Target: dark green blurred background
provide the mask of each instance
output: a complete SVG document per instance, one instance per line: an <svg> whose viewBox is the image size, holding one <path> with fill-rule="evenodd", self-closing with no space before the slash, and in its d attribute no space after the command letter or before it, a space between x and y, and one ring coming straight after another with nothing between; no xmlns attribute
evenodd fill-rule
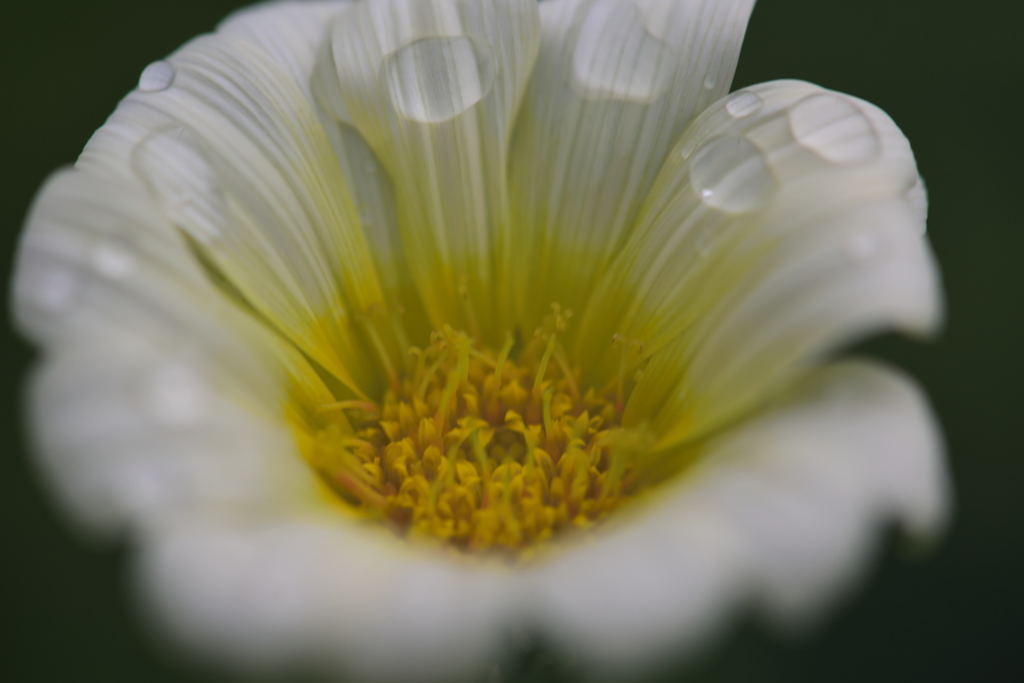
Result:
<svg viewBox="0 0 1024 683"><path fill-rule="evenodd" d="M873 341L866 348L907 368L928 388L947 434L958 507L950 534L929 559L911 560L892 542L859 596L835 613L821 630L800 641L785 641L743 623L717 649L687 669L665 672L665 680L722 681L1024 681L1024 515L1019 502L1024 488L1024 455L1018 430L1024 385L1024 234L1021 229L1024 87L1024 5L1014 0L980 0L972 3L919 0L761 0L752 19L736 79L737 86L778 78L801 78L867 98L889 112L910 138L930 192L930 234L943 271L949 303L948 330L937 343L922 345L890 337ZM23 438L20 395L32 352L12 335L8 324L4 339L7 384L2 411L7 444L2 457L2 607L9 634L3 638L0 677L6 681L224 681L225 677L173 660L145 635L127 590L125 549L94 546L77 537L57 514L37 480ZM8 281L13 245L34 191L51 170L69 163L150 61L167 54L192 35L208 30L239 1L59 1L43 3L5 2L0 45L2 141L3 283ZM522 679L553 678L540 656L524 661Z"/></svg>

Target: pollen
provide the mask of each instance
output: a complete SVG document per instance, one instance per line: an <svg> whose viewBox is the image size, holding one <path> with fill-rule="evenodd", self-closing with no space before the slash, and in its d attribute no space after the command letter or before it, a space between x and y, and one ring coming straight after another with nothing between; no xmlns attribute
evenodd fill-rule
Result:
<svg viewBox="0 0 1024 683"><path fill-rule="evenodd" d="M426 348L412 348L410 370L391 384L379 400L345 400L320 406L308 456L312 465L344 505L360 515L378 521L398 535L466 552L489 552L518 556L568 531L589 529L629 499L636 489L635 460L642 439L636 430L622 427L623 387L580 387L579 374L558 339L569 315L556 307L543 326L524 342L510 335L500 348L481 348L468 333L448 327L434 332Z"/></svg>

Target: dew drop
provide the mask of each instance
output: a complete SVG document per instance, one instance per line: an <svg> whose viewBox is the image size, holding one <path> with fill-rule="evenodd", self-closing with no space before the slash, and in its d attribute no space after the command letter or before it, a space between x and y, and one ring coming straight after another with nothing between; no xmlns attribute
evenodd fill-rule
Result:
<svg viewBox="0 0 1024 683"><path fill-rule="evenodd" d="M726 103L726 109L729 115L737 119L747 117L756 113L762 108L763 102L759 96L755 93L750 91L740 91L731 96Z"/></svg>
<svg viewBox="0 0 1024 683"><path fill-rule="evenodd" d="M867 161L881 152L881 140L867 116L850 100L833 93L820 93L808 97L796 103L789 113L791 131L797 141L823 158L834 163L845 164Z"/></svg>
<svg viewBox="0 0 1024 683"><path fill-rule="evenodd" d="M703 202L709 206L723 211L739 213L753 210L767 203L777 186L777 182L760 149L745 138L734 136L713 138L698 149L689 162L691 183Z"/></svg>
<svg viewBox="0 0 1024 683"><path fill-rule="evenodd" d="M863 264L868 262L877 252L879 247L877 239L873 235L866 233L857 233L849 237L845 245L847 257L855 264Z"/></svg>
<svg viewBox="0 0 1024 683"><path fill-rule="evenodd" d="M615 99L631 102L651 102L667 90L678 60L670 46L649 32L637 7L631 3L618 0L600 0L591 6L581 26L573 55L572 70L574 82L587 99Z"/></svg>
<svg viewBox="0 0 1024 683"><path fill-rule="evenodd" d="M133 151L132 165L170 221L201 242L214 243L223 237L222 226L226 223L227 209L223 190L215 172L203 150L200 141L180 127L157 131L141 141Z"/></svg>
<svg viewBox="0 0 1024 683"><path fill-rule="evenodd" d="M467 110L484 98L493 86L494 68L488 53L464 36L426 38L417 40L400 48L385 59L383 70L386 87L394 107L403 116L411 120L424 123L434 123L448 120Z"/></svg>
<svg viewBox="0 0 1024 683"><path fill-rule="evenodd" d="M161 60L149 64L141 73L138 84L138 89L142 92L150 93L165 90L171 86L176 76L176 71L174 66L169 62Z"/></svg>
<svg viewBox="0 0 1024 683"><path fill-rule="evenodd" d="M708 90L714 89L716 82L715 77L710 75L705 78L703 84L704 88Z"/></svg>
<svg viewBox="0 0 1024 683"><path fill-rule="evenodd" d="M184 426L193 425L201 419L206 409L206 394L196 375L190 368L180 365L170 365L159 369L148 379L144 394L145 407L154 419L171 426Z"/></svg>
<svg viewBox="0 0 1024 683"><path fill-rule="evenodd" d="M97 244L92 253L92 263L97 272L112 279L119 279L127 277L135 271L136 265L135 257L129 246L117 240L111 240Z"/></svg>

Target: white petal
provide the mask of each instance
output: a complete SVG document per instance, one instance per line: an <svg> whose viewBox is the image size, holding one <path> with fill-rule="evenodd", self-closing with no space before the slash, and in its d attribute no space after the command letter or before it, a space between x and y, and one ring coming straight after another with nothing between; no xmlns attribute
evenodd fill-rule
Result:
<svg viewBox="0 0 1024 683"><path fill-rule="evenodd" d="M348 21L340 15L351 7L352 0L329 0L313 2L273 2L241 10L224 21L218 29L222 33L240 36L261 47L276 62L286 66L290 74L310 100L320 99L316 112L340 164L345 187L352 197L383 288L385 301L401 303L391 309L401 308L404 328L412 339L425 339L431 330L414 285L410 282L398 230L393 182L374 152L356 129L333 113L345 105L338 100L336 71L332 60L319 58L330 53L328 28L335 17L341 22Z"/></svg>
<svg viewBox="0 0 1024 683"><path fill-rule="evenodd" d="M182 333L161 341L124 333L62 349L36 373L31 394L32 434L45 476L74 519L90 531L107 533L124 529L143 529L185 512L255 509L265 512L313 505L320 489L300 455L283 418L282 378L275 376L281 389L269 395L249 394L246 386L275 373L271 364L250 369L264 376L225 377L224 365L232 362L229 356L191 347L189 337Z"/></svg>
<svg viewBox="0 0 1024 683"><path fill-rule="evenodd" d="M56 174L43 189L31 213L18 258L14 290L15 311L20 326L44 346L48 358L32 384L31 427L49 481L77 518L97 531L147 523L174 510L193 507L204 501L217 505L275 505L286 499L308 499L316 493L283 419L287 390L308 394L311 402L326 400L321 382L298 354L269 333L210 283L180 238L168 229L149 197L129 182L74 169Z"/></svg>
<svg viewBox="0 0 1024 683"><path fill-rule="evenodd" d="M312 666L354 680L466 680L502 660L508 625L514 622L522 601L516 591L520 584L512 573L497 566L487 569L404 548L384 531L359 529L328 517L232 517L183 520L146 539L141 557L140 576L146 599L157 618L189 649L260 671L280 671L295 663L304 673Z"/></svg>
<svg viewBox="0 0 1024 683"><path fill-rule="evenodd" d="M801 624L841 590L863 569L880 532L892 523L916 538L930 538L942 530L949 515L950 495L940 436L927 405L916 386L896 372L871 363L851 361L828 368L802 386L795 402L714 443L708 455L707 499L725 514L742 536L757 583L755 599L772 618L784 624Z"/></svg>
<svg viewBox="0 0 1024 683"><path fill-rule="evenodd" d="M863 101L801 82L775 82L752 87L714 104L687 131L674 148L644 206L637 228L593 298L593 306L582 322L582 354L606 353L600 341L618 333L643 343L651 360L635 391L630 413L637 419L654 416L664 445L699 434L748 409L823 354L866 334L888 328L924 335L934 329L941 318L941 295L932 256L924 237L923 200L913 156L903 135L883 112Z"/></svg>
<svg viewBox="0 0 1024 683"><path fill-rule="evenodd" d="M96 334L131 320L144 328L152 319L182 321L193 319L192 304L209 296L213 290L180 239L171 232L137 185L117 180L99 180L95 175L77 171L61 171L49 179L33 205L19 248L14 285L14 307L19 327L43 345L60 344L64 339L77 340L81 334ZM120 197L120 201L112 202L110 196Z"/></svg>
<svg viewBox="0 0 1024 683"><path fill-rule="evenodd" d="M241 10L224 21L219 28L220 32L243 37L264 50L277 62L286 66L296 83L311 100L319 97L328 99L317 111L341 165L346 186L354 198L363 230L370 244L380 275L386 286L386 300L401 300L406 309L416 309L416 297L408 291L408 283L403 281L405 269L398 238L394 194L391 180L361 135L350 125L338 119L330 113L344 104L330 99L337 87L325 93L323 87L314 87L313 82L325 77L331 83L336 81L334 65L320 59L320 70L315 72L319 56L325 51L329 33L326 29L333 18L350 7L351 1L269 3ZM406 310L405 323L416 330L416 321L409 318L420 311Z"/></svg>
<svg viewBox="0 0 1024 683"><path fill-rule="evenodd" d="M273 336L214 285L180 237L171 231L151 200L133 182L77 170L57 172L47 182L33 206L19 248L14 281L14 311L20 328L55 355L70 347L102 346L112 339L133 340L149 348L170 348L183 355L218 357L216 374L240 385L249 396L276 396L281 393L279 367L286 367L303 376L297 354Z"/></svg>
<svg viewBox="0 0 1024 683"><path fill-rule="evenodd" d="M567 550L562 558L536 572L532 597L537 626L549 639L589 673L612 681L644 673L644 667L664 663L667 653L682 659L702 646L721 629L736 608L744 578L743 553L734 534L713 511L681 495L644 511L638 521L629 516L620 520L628 523L609 529L599 541Z"/></svg>
<svg viewBox="0 0 1024 683"><path fill-rule="evenodd" d="M521 306L527 318L534 319L554 301L577 310L631 226L644 197L674 141L690 120L729 89L753 0L554 0L541 3L542 39L536 67L516 125L511 164L511 191L516 220L512 259Z"/></svg>
<svg viewBox="0 0 1024 683"><path fill-rule="evenodd" d="M385 291L385 299L391 301L401 300L405 309L404 322L415 338L424 337L430 329L422 323L417 297L410 289L399 242L393 186L390 179L365 141L352 126L337 119L329 113L340 105L330 102L316 109L341 165L345 185L354 198L364 233L370 245ZM324 51L331 19L350 6L350 0L339 1L271 3L241 10L224 21L219 28L220 32L244 37L267 52L274 60L286 66L296 83L310 99L329 96L313 86L313 81L325 74L314 75L317 57ZM334 80L334 67L331 63L328 78Z"/></svg>
<svg viewBox="0 0 1024 683"><path fill-rule="evenodd" d="M912 534L934 535L946 520L949 495L939 439L928 408L914 385L894 372L866 362L848 362L825 369L807 383L793 397L703 446L698 465L633 516L611 521L608 535L560 558L537 574L538 598L549 635L569 648L585 654L586 664L611 677L670 652L680 652L700 644L738 604L751 604L782 625L801 625L853 586L886 527L893 522Z"/></svg>
<svg viewBox="0 0 1024 683"><path fill-rule="evenodd" d="M374 388L366 351L350 328L368 312L383 307L383 295L371 253L339 164L307 91L312 69L310 18L324 21L332 12L329 4L276 5L229 21L220 33L195 39L166 60L175 75L164 90L141 89L130 95L91 140L78 166L111 177L131 175L153 198L171 226L185 232L256 310L314 359L359 392ZM254 24L278 21L283 24L275 39L253 40ZM302 67L310 70L305 80L297 76ZM293 41L299 44L297 52L286 49Z"/></svg>
<svg viewBox="0 0 1024 683"><path fill-rule="evenodd" d="M129 337L151 347L165 345L184 353L219 354L222 358L218 374L244 384L249 395L278 394L278 379L268 380L266 371L253 372L254 368L266 368L269 357L293 358L295 354L280 344L213 285L183 241L172 232L138 185L77 170L54 173L41 191L33 207L19 249L14 280L14 309L19 326L38 343L58 354L66 348L105 344L110 338ZM247 339L245 347L239 349L239 338Z"/></svg>
<svg viewBox="0 0 1024 683"><path fill-rule="evenodd" d="M538 25L536 4L530 0L495 1L459 0L387 0L359 4L333 23L330 43L318 66L314 91L340 125L353 129L364 138L393 182L398 225L407 266L435 327L448 323L486 335L494 307L494 251L503 247L509 228L505 172L509 131L536 52Z"/></svg>
<svg viewBox="0 0 1024 683"><path fill-rule="evenodd" d="M297 1L263 3L237 11L218 25L218 33L241 37L263 49L275 62L284 66L296 85L300 87L309 95L311 77L317 56L327 38L325 28L334 16L348 9L352 0L305 0Z"/></svg>

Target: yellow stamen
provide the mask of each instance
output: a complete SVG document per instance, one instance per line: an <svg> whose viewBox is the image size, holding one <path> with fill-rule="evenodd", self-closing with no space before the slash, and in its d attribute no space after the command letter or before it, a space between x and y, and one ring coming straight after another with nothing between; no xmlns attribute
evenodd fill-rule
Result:
<svg viewBox="0 0 1024 683"><path fill-rule="evenodd" d="M428 348L413 350L413 370L388 388L378 402L342 400L319 407L310 461L346 505L372 519L387 520L396 533L464 551L498 551L520 557L564 531L591 526L632 495L630 473L636 461L630 432L619 425L623 386L580 392L575 373L556 337L564 328L568 314L555 307L531 342L516 353L512 334L497 352L476 346L468 334L447 327L433 334Z"/></svg>

